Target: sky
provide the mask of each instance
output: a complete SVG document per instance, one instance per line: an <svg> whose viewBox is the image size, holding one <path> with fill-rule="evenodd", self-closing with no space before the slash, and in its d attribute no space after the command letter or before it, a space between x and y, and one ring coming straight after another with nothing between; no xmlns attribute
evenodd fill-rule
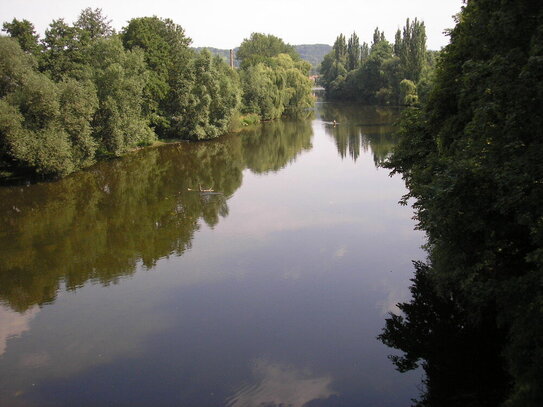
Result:
<svg viewBox="0 0 543 407"><path fill-rule="evenodd" d="M55 19L62 18L71 24L85 7L101 8L104 15L112 20L112 26L119 31L131 18L155 15L164 18L170 18L185 29L186 34L193 40L192 45L198 47L206 46L227 49L235 48L253 32L272 34L293 45L306 44L332 44L340 32L348 36L355 31L362 41L371 42L373 31L377 25L384 32L388 40L393 41L396 30L404 26L407 18L417 18L425 22L428 40L427 45L429 49L438 50L449 42L443 31L454 26L453 16L460 11L463 0L267 0L133 0L129 1L109 0L0 0L0 14L2 22L15 18L30 20L42 36L50 22Z"/></svg>

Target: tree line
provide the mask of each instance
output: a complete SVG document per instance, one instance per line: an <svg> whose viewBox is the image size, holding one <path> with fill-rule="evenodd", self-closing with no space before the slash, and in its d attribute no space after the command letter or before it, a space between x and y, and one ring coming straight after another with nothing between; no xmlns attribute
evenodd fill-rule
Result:
<svg viewBox="0 0 543 407"><path fill-rule="evenodd" d="M3 24L3 29L10 37L0 36L0 130L0 171L4 174L27 172L51 176L63 176L92 164L101 157L118 156L137 147L151 144L158 139L177 139L200 140L214 138L234 129L247 121L269 120L301 111L312 105L311 86L308 76L310 65L302 61L292 47L273 35L253 34L241 44L237 57L242 61L242 69L233 70L219 57L213 56L206 50L198 52L190 48L191 39L187 37L183 28L169 19L150 17L134 18L117 34L100 9L86 8L71 26L62 19L53 20L40 40L31 22L17 19Z"/></svg>
<svg viewBox="0 0 543 407"><path fill-rule="evenodd" d="M428 51L426 47L426 35L424 23L416 19L411 22L408 18L402 30L398 29L396 33L394 43L389 42L382 31L376 28L370 45L366 42L361 43L356 31L347 39L342 33L336 38L332 51L325 56L320 68L321 82L325 89L327 97L333 99L350 100L368 104L391 105L410 105L418 103L419 98L424 98L428 93L432 69L435 64L436 52Z"/></svg>
<svg viewBox="0 0 543 407"><path fill-rule="evenodd" d="M426 372L425 391L417 406L481 406L534 407L543 405L543 160L543 3L530 1L471 0L464 6L450 35L450 43L443 51L437 66L431 94L421 107L408 109L403 116L399 145L386 166L403 176L409 191L402 202L413 202L419 227L427 233L428 261L416 263L411 300L400 305L401 314L391 315L381 336L383 342L404 352L392 358L401 371L409 370L421 364Z"/></svg>

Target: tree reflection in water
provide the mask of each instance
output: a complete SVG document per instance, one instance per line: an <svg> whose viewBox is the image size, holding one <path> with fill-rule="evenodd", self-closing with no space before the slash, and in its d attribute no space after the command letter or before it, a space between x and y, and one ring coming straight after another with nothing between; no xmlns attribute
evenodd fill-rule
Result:
<svg viewBox="0 0 543 407"><path fill-rule="evenodd" d="M338 152L344 159L348 154L355 162L360 155L361 151L367 151L370 147L374 157L374 162L376 166L380 165L392 151L395 141L394 133L395 129L394 124L399 117L399 110L395 108L370 106L359 106L350 104L322 103L322 119L327 125L327 132L334 138Z"/></svg>
<svg viewBox="0 0 543 407"><path fill-rule="evenodd" d="M435 283L429 265L419 262L415 262L415 276L411 287L412 301L398 305L402 313L390 315L379 338L386 345L404 352L403 356L389 356L400 373L415 369L420 363L426 372L424 393L415 406L438 406L447 407L458 406L479 407L500 405L510 390L510 379L505 370L505 362L501 351L503 344L496 339L506 337L495 324L494 309L487 309L480 314L480 319L475 321L462 296L460 288L451 283L446 287Z"/></svg>
<svg viewBox="0 0 543 407"><path fill-rule="evenodd" d="M301 152L311 147L312 129L309 121L286 122L276 121L235 136L228 136L212 142L174 145L142 150L120 159L104 162L59 181L26 186L4 187L0 190L0 300L15 311L24 312L37 305L53 302L62 281L68 290L75 290L90 280L105 285L117 282L121 277L133 274L139 262L148 270L161 258L173 255L180 256L190 247L194 234L199 228L202 221L210 227L217 225L220 218L228 215L228 200L242 184L242 172L246 167L257 173L278 170L293 160ZM192 191L199 188L213 189L216 193L208 194Z"/></svg>

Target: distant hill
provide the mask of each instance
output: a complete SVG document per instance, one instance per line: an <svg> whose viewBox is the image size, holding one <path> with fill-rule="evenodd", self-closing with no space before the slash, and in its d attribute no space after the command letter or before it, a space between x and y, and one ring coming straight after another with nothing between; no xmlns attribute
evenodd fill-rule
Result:
<svg viewBox="0 0 543 407"><path fill-rule="evenodd" d="M312 71L314 74L322 61L325 55L329 53L332 49L331 45L323 44L304 44L300 45L294 45L295 48L300 55L302 59L308 62L312 65ZM218 55L228 63L230 59L230 50L226 49L221 49L209 47L199 47L194 50L200 51L207 48L213 55ZM238 66L238 62L236 60L234 65ZM237 52L238 47L233 50Z"/></svg>
<svg viewBox="0 0 543 407"><path fill-rule="evenodd" d="M312 65L314 72L318 68L324 57L327 54L332 50L332 46L325 44L305 44L301 45L296 45L294 46L299 54L303 60L308 61Z"/></svg>

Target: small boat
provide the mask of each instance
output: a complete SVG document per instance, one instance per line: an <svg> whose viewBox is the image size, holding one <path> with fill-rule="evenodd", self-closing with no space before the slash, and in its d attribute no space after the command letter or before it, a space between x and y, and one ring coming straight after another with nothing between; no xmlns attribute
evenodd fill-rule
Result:
<svg viewBox="0 0 543 407"><path fill-rule="evenodd" d="M189 188L186 190L190 191L204 193L214 192L214 190L210 188L211 189L202 189L201 185L199 185L199 189L193 189Z"/></svg>

